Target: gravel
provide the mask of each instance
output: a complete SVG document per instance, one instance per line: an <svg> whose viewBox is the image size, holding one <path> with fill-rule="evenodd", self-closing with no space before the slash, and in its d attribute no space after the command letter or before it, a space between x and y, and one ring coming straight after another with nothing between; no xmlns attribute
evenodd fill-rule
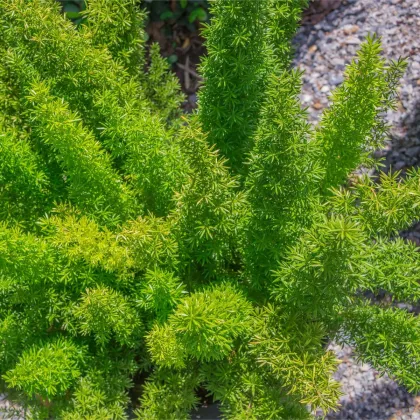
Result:
<svg viewBox="0 0 420 420"><path fill-rule="evenodd" d="M21 408L17 405L16 405L9 400L7 399L7 395L5 394L0 394L0 419L17 420L23 420L25 417L23 413Z"/></svg>

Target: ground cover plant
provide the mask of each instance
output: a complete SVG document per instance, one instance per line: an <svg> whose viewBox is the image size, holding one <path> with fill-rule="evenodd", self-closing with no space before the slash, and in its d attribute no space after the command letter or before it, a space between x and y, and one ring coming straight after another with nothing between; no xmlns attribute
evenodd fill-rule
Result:
<svg viewBox="0 0 420 420"><path fill-rule="evenodd" d="M140 419L187 419L203 393L220 402L225 419L305 419L313 409L335 410L341 390L332 377L338 362L325 345L332 339L353 345L362 359L415 392L420 391L420 325L418 317L388 303L374 303L364 292L387 291L395 301L418 302L420 259L415 246L398 239L398 231L410 226L420 216L420 172L413 171L402 181L397 174L381 174L378 180L353 174L358 167L375 165L369 154L384 143L387 131L385 111L394 106L397 84L406 64L403 60L387 62L380 56L380 40L370 36L346 70L344 83L334 93L318 127L312 129L299 102L301 72L291 68L291 41L305 0L218 0L212 3L212 20L205 30L208 52L201 69L204 80L197 114L180 115L181 94L157 48L153 47L151 65L145 69L143 15L131 0L90 0L78 27L62 14L56 0L0 0L0 276L0 373L6 387L28 410L26 417L72 419L122 419L128 416L130 389L140 387L140 403L133 413Z"/></svg>

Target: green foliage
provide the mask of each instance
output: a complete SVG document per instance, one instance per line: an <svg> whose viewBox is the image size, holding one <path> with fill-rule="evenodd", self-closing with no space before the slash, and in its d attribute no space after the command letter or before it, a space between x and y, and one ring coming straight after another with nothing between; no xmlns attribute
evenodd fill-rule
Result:
<svg viewBox="0 0 420 420"><path fill-rule="evenodd" d="M102 346L109 342L113 335L118 343L122 345L129 345L133 346L137 343L133 339L133 335L141 335L141 324L137 314L130 306L126 298L116 291L105 288L97 288L95 289L86 289L86 292L82 295L80 303L74 308L73 313L82 335L92 335L97 343Z"/></svg>
<svg viewBox="0 0 420 420"><path fill-rule="evenodd" d="M333 353L324 349L322 343L326 332L323 324L315 320L311 323L302 323L298 316L285 314L269 305L258 312L255 323L254 335L251 342L251 351L255 356L259 367L269 371L271 378L280 382L281 386L285 388L301 403L327 410L332 407L340 395L339 384L331 378L338 362Z"/></svg>
<svg viewBox="0 0 420 420"><path fill-rule="evenodd" d="M268 12L269 16L266 24L268 29L267 40L270 46L268 52L272 57L273 61L269 64L273 67L276 67L280 70L284 70L290 67L293 54L293 49L290 44L292 39L296 32L301 18L301 13L304 8L308 6L309 0L270 0L270 6Z"/></svg>
<svg viewBox="0 0 420 420"><path fill-rule="evenodd" d="M254 146L250 154L249 167L249 174L246 181L249 193L248 198L251 210L250 218L247 222L246 254L248 258L247 264L251 269L254 282L263 284L278 259L295 241L306 227L310 226L313 211L317 204L316 187L317 171L314 146L309 141L311 129L306 120L306 113L301 109L298 99L300 88L300 73L296 71L271 74L267 89L267 98L261 110L261 124L256 132ZM280 242L282 246L275 246Z"/></svg>
<svg viewBox="0 0 420 420"><path fill-rule="evenodd" d="M380 55L381 46L375 36L369 36L360 49L357 58L348 67L345 73L345 83L333 92L331 108L324 113L321 122L316 131L315 138L320 145L323 155L321 162L324 169L324 178L321 185L325 192L330 188L339 186L345 181L349 173L357 168L361 164L371 164L373 160L369 158L370 152L383 145L384 137L387 128L382 119L382 111L393 107L395 83L401 76L406 66L405 61L391 62L388 66Z"/></svg>
<svg viewBox="0 0 420 420"><path fill-rule="evenodd" d="M366 270L370 277L371 282L369 286L375 293L381 290L390 291L395 299L416 304L420 299L420 292L418 284L420 265L420 254L415 244L411 243L406 243L400 239L392 241L378 241L370 252Z"/></svg>
<svg viewBox="0 0 420 420"><path fill-rule="evenodd" d="M113 214L117 214L124 219L129 215L125 212L135 204L132 195L127 187L122 183L117 174L113 169L110 158L106 152L102 150L100 144L91 133L85 131L77 114L71 112L63 100L57 100L50 95L48 87L41 84L32 84L31 93L27 98L33 105L33 111L30 117L34 133L51 151L52 159L56 159L64 173L65 181L69 183L68 193L70 201L76 203L91 213L99 213L101 209L108 210ZM107 222L105 214L98 214L99 221Z"/></svg>
<svg viewBox="0 0 420 420"><path fill-rule="evenodd" d="M10 386L26 392L24 393L31 397L36 395L42 398L51 399L58 395L62 395L73 386L74 382L80 377L81 373L79 365L84 363L83 350L72 343L60 338L54 341L46 343L44 345L32 347L22 353L15 367L7 372L4 376L5 381Z"/></svg>
<svg viewBox="0 0 420 420"><path fill-rule="evenodd" d="M169 315L185 293L182 283L170 272L166 272L159 269L149 270L145 276L145 280L140 286L137 304L146 310L152 312L158 320L166 321Z"/></svg>
<svg viewBox="0 0 420 420"><path fill-rule="evenodd" d="M370 152L383 143L388 127L382 116L395 105L396 85L406 64L403 60L387 63L380 55L380 40L370 36L346 71L344 84L335 91L318 127L311 128L299 101L301 72L291 69L291 42L305 0L218 0L212 3L213 20L205 29L209 54L202 66L204 81L197 115L180 116L181 92L155 45L147 57L142 26L145 16L132 0L89 0L76 25L62 14L56 0L0 0L0 376L34 418L91 419L125 419L130 409L141 419L187 419L203 393L218 401L225 419L306 419L314 409L335 410L341 390L332 376L338 362L325 345L333 339L354 345L360 357L415 392L420 390L419 364L420 332L418 317L392 305L396 301L419 303L420 254L415 246L395 236L420 218L420 171L412 171L403 179L397 174L380 174L377 180L353 173L361 165L374 165ZM364 292L387 292L388 302L376 303ZM132 406L128 391L140 390L139 405Z"/></svg>
<svg viewBox="0 0 420 420"><path fill-rule="evenodd" d="M194 375L194 371L186 373L184 372L173 372L164 369L154 372L144 386L143 394L141 398L141 405L142 409L136 412L138 419L150 420L159 420L164 418L170 420L189 420L189 411L197 405L199 401L194 392L199 385L199 378Z"/></svg>
<svg viewBox="0 0 420 420"><path fill-rule="evenodd" d="M293 418L306 419L310 418L310 414L294 395L288 395L287 390L281 387L280 382L259 365L255 361L249 354L237 355L234 359L204 366L203 371L206 381L206 387L221 403L220 407L224 418L245 419L263 419Z"/></svg>
<svg viewBox="0 0 420 420"><path fill-rule="evenodd" d="M66 420L77 420L81 418L88 420L116 420L125 419L124 405L128 403L124 393L110 396L105 393L102 389L96 378L82 377L74 391L73 403L73 407L66 411L62 412L62 418Z"/></svg>
<svg viewBox="0 0 420 420"><path fill-rule="evenodd" d="M232 245L236 241L237 229L241 214L244 210L245 198L243 192L238 191L238 180L230 176L226 164L226 160L220 157L218 152L206 142L206 137L198 125L197 121L193 118L188 126L182 129L180 135L181 147L189 167L188 180L176 194L176 207L173 215L175 223L174 227L180 246L181 268L187 264L187 279L199 282L202 276L209 277L217 273L226 273L226 266L233 253Z"/></svg>
<svg viewBox="0 0 420 420"><path fill-rule="evenodd" d="M334 216L329 218L324 218L315 224L300 238L298 243L291 249L275 274L275 296L279 303L289 306L292 311L302 316L312 316L314 320L321 319L326 322L331 318L336 310L342 305L351 304L357 291L364 287L365 280L361 266L366 258L363 233L354 221L341 217Z"/></svg>
<svg viewBox="0 0 420 420"><path fill-rule="evenodd" d="M349 338L342 338L341 341L353 344L359 353L362 360L382 367L382 372L388 372L404 384L410 392L419 393L420 387L418 373L418 365L420 361L418 350L420 343L420 327L418 317L399 309L381 308L361 303L357 307L348 310L344 317L344 322Z"/></svg>
<svg viewBox="0 0 420 420"><path fill-rule="evenodd" d="M174 118L180 115L180 107L185 98L180 92L179 83L174 74L170 73L170 67L167 61L160 54L159 44L155 43L150 47L150 65L147 70L143 84L145 93L150 99L153 106L153 110L161 114L163 118L169 122L174 123Z"/></svg>
<svg viewBox="0 0 420 420"><path fill-rule="evenodd" d="M2 156L0 174L0 194L2 206L1 209L1 219L11 221L18 220L27 224L32 225L42 214L44 208L50 204L51 206L52 197L48 178L42 169L42 163L40 157L33 152L27 138L19 138L18 134L12 129L4 128L0 135L0 152ZM25 204L29 202L35 203L33 207L29 209Z"/></svg>
<svg viewBox="0 0 420 420"><path fill-rule="evenodd" d="M336 190L330 201L335 211L348 215L357 220L369 235L392 236L403 230L408 228L420 218L419 202L420 180L420 172L416 170L410 170L406 179L402 180L398 172L387 174L380 172L379 183L366 176L358 179L347 189Z"/></svg>
<svg viewBox="0 0 420 420"><path fill-rule="evenodd" d="M247 334L252 306L244 297L229 286L222 285L210 291L194 293L184 299L175 309L173 314L169 317L166 329L161 329L157 324L157 330L152 332L149 342L150 347L158 346L162 349L168 334L176 334L173 338L175 347L183 350L176 355L180 360L173 363L177 365L183 365L181 359L190 356L199 361L205 361L220 360L226 357L234 348L234 343L237 338ZM166 364L169 359L162 352L156 361L159 365L159 358ZM171 354L173 353L171 345L169 349Z"/></svg>
<svg viewBox="0 0 420 420"><path fill-rule="evenodd" d="M143 25L145 18L145 13L136 7L136 0L126 0L110 2L106 0L85 0L87 8L80 13L89 29L94 45L101 46L108 49L114 60L119 62L134 76L139 76L139 66L143 64L144 56L144 48L145 34L143 29Z"/></svg>
<svg viewBox="0 0 420 420"><path fill-rule="evenodd" d="M264 36L265 17L267 13L269 2L264 2L249 0L225 0L214 3L212 10L214 14L211 24L202 32L207 39L206 45L209 55L204 59L201 68L205 81L199 100L200 116L204 129L209 135L208 141L211 145L216 144L217 148L229 159L229 163L235 171L239 170L245 154L249 149L250 136L256 128L259 110L262 103L265 82L266 50L263 40Z"/></svg>

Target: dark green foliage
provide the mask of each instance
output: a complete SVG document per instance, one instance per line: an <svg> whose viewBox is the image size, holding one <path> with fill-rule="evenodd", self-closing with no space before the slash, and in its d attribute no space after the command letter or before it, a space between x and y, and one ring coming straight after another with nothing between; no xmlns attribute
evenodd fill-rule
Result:
<svg viewBox="0 0 420 420"><path fill-rule="evenodd" d="M195 23L199 22L208 21L209 17L208 12L209 7L208 0L177 0L175 3L170 0L154 0L142 3L142 4L149 13L149 17L152 22L161 22L163 21L168 24L162 28L162 32L170 33L174 22L178 28L186 26L186 29L192 32L196 32L196 27Z"/></svg>
<svg viewBox="0 0 420 420"><path fill-rule="evenodd" d="M370 152L382 144L388 128L382 116L394 103L397 83L406 63L402 61L387 63L380 56L380 40L371 37L363 44L317 128L310 127L299 101L301 73L291 69L291 41L305 0L218 0L212 3L213 20L205 30L209 55L202 65L205 82L197 115L180 116L180 91L156 45L146 57L142 24L145 17L132 0L89 0L78 26L61 13L56 0L0 0L0 373L6 386L34 418L85 419L125 419L131 409L141 419L187 419L204 392L219 402L225 419L306 419L314 409L336 410L340 390L332 375L338 362L324 344L333 339L354 345L361 358L391 375L413 392L420 391L418 317L392 307L393 301L419 302L420 257L416 247L395 236L420 218L420 172L414 171L405 176L380 174L378 181L353 173L361 165L373 165ZM366 298L364 292L386 292L391 298L379 304ZM139 405L132 408L128 393L132 387L140 391Z"/></svg>
<svg viewBox="0 0 420 420"><path fill-rule="evenodd" d="M153 109L161 114L163 118L169 122L174 123L174 118L180 115L180 106L184 99L183 95L179 91L179 85L175 75L169 73L170 67L167 61L160 54L159 44L153 44L150 49L150 65L145 75L143 86L146 94L150 99L153 105Z"/></svg>

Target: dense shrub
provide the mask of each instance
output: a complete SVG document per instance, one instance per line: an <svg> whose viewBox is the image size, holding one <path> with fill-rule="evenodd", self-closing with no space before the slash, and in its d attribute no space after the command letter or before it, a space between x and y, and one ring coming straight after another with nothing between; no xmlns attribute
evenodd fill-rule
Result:
<svg viewBox="0 0 420 420"><path fill-rule="evenodd" d="M291 41L305 0L217 0L212 6L213 20L205 30L209 54L201 68L205 82L196 115L183 116L178 112L182 95L155 46L150 67L145 71L143 17L132 0L89 0L83 25L76 26L64 16L55 0L0 0L0 200L0 370L4 382L35 418L86 419L126 418L129 402L128 391L134 383L142 385L138 419L185 419L204 391L219 400L226 419L308 418L308 408L335 409L340 394L339 385L331 378L338 361L325 347L329 340L353 344L362 359L394 377L411 391L420 391L420 319L390 304L370 302L362 292L383 290L405 302L418 302L420 258L415 247L397 238L397 233L420 217L420 172L412 171L403 182L395 175L382 174L379 181L352 175L359 166L374 166L370 153L383 144L388 128L382 117L394 104L396 86L406 63L383 61L378 38L369 37L345 72L345 83L336 89L318 127L312 129L299 102L301 72L291 69Z"/></svg>

